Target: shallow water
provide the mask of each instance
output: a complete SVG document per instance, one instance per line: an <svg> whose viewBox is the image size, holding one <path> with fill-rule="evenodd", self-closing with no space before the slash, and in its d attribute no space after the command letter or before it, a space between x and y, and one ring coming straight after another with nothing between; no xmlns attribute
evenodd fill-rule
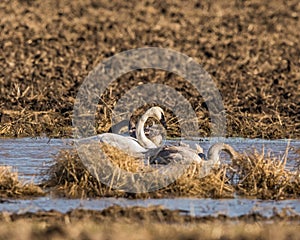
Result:
<svg viewBox="0 0 300 240"><path fill-rule="evenodd" d="M0 139L0 165L12 166L14 171L18 172L20 179L27 181L32 181L36 183L42 180L41 173L49 167L53 162L53 156L58 153L60 149L65 149L70 147L70 140L52 139L50 140L46 138L25 138L7 139L3 138L5 139Z"/></svg>
<svg viewBox="0 0 300 240"><path fill-rule="evenodd" d="M161 205L169 209L179 209L185 214L200 216L216 216L221 214L233 217L251 213L259 213L264 216L269 217L286 208L290 210L292 215L300 215L300 200L270 201L266 201L254 199L203 199L187 198L134 200L109 198L85 200L42 197L31 200L10 200L7 202L0 203L0 211L19 212L34 212L40 210L56 210L62 212L66 212L72 209L78 208L100 210L113 205L128 206L140 206ZM0 139L0 164L12 166L19 173L20 179L37 183L41 181L43 177L40 173L47 169L52 163L53 156L61 149L70 148L71 140L65 139L55 139L49 140L45 138L23 138L19 139ZM270 151L275 156L283 157L289 140L268 140L254 139L228 138L223 141L230 144L237 150L241 152L254 148L261 150L263 146L266 152ZM201 145L206 153L210 145L220 139L202 139ZM294 161L298 157L293 151L289 151L288 158L288 167L292 168ZM296 149L300 148L300 141L290 140L290 146ZM190 145L196 143L195 141L189 141Z"/></svg>
<svg viewBox="0 0 300 240"><path fill-rule="evenodd" d="M281 213L285 209L287 210L286 214L293 216L300 215L300 200L285 200L281 201L249 199L205 199L185 198L165 199L127 200L129 199L118 198L86 199L82 200L78 199L67 199L61 198L59 199L43 197L33 200L12 200L12 201L0 204L0 211L13 212L19 213L43 211L55 210L64 213L73 209L102 210L111 206L117 205L122 207L141 206L139 207L162 206L167 209L174 210L180 210L182 214L201 217L208 216L216 217L220 215L224 215L230 217L237 217L253 213L258 213L265 217L270 217L277 213Z"/></svg>

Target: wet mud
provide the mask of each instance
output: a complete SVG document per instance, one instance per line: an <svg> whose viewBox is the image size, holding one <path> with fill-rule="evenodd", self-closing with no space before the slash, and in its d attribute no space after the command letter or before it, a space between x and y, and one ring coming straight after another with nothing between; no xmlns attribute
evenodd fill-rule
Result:
<svg viewBox="0 0 300 240"><path fill-rule="evenodd" d="M117 239L123 239L129 237L132 239L169 239L250 239L256 238L263 239L297 239L299 227L299 218L295 218L282 216L278 216L271 219L265 219L258 215L253 215L230 219L225 217L213 218L215 217L199 218L186 216L178 211L169 211L158 207L154 208L122 208L115 206L102 211L73 210L64 214L55 211L20 214L12 214L2 213L0 216L1 227L0 228L1 236L11 239L18 239L21 233L24 239L38 239L42 238L57 239ZM23 227L14 228L21 225Z"/></svg>

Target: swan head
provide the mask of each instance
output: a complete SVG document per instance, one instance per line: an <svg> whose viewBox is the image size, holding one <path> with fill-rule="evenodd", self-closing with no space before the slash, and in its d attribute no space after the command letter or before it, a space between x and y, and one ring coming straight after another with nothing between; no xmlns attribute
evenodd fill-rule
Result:
<svg viewBox="0 0 300 240"><path fill-rule="evenodd" d="M204 153L203 149L200 145L196 143L195 145L196 147L196 151L199 153Z"/></svg>
<svg viewBox="0 0 300 240"><path fill-rule="evenodd" d="M156 118L162 125L165 129L167 129L167 125L165 119L165 115L163 109L159 107L153 107L151 108L147 111L146 111L145 115L147 116Z"/></svg>
<svg viewBox="0 0 300 240"><path fill-rule="evenodd" d="M145 121L150 117L152 117L159 121L166 130L167 128L167 124L166 124L164 112L162 108L158 107L152 107L146 111L145 114L143 114L141 118L143 122L147 122ZM128 123L128 127L130 136L135 137L136 137L136 130L137 126L136 125L133 121L132 117L131 117ZM154 125L153 123L152 125Z"/></svg>

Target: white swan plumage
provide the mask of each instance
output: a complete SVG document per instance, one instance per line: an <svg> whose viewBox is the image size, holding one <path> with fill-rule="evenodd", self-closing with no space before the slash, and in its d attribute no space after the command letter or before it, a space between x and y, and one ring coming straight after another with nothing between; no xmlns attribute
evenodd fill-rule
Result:
<svg viewBox="0 0 300 240"><path fill-rule="evenodd" d="M144 127L144 130L146 137L150 139L156 146L156 147L160 147L161 146L166 135L166 126L163 126L159 124L155 124L153 120L152 125ZM137 131L135 123L133 121L129 121L128 129L129 131L129 135L134 138L137 138L136 131Z"/></svg>

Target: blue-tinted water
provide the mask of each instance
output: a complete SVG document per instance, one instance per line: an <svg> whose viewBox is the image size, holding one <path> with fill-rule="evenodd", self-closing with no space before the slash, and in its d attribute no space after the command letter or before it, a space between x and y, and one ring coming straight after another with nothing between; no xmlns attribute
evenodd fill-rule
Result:
<svg viewBox="0 0 300 240"><path fill-rule="evenodd" d="M61 198L57 199L53 198L43 197L32 200L12 200L8 203L4 203L0 204L0 211L15 212L17 213L34 212L41 210L45 211L54 210L64 213L74 209L102 210L109 207L117 205L122 207L141 206L139 207L160 206L172 210L180 210L183 214L188 215L201 217L208 216L216 217L220 215L223 215L231 217L237 217L253 213L258 213L265 217L270 217L277 213L280 213L286 209L286 213L292 216L300 215L300 200L288 200L280 201L249 199L205 199L187 198L161 199L131 200L120 198L84 199L65 199Z"/></svg>
<svg viewBox="0 0 300 240"><path fill-rule="evenodd" d="M56 210L62 212L66 212L72 209L79 208L86 209L101 210L113 205L119 205L124 207L131 206L140 206L161 205L169 209L178 209L187 214L198 216L216 216L221 214L234 217L255 212L267 217L271 216L276 212L281 212L284 208L288 209L292 215L300 215L300 200L270 201L266 201L254 199L203 199L187 198L134 200L109 198L95 199L86 199L82 200L45 197L28 200L11 200L0 203L0 211L19 212L34 212L40 210ZM50 141L45 138L22 138L20 139L0 139L0 165L5 165L12 166L14 170L18 172L21 180L30 181L37 183L41 181L43 177L41 173L51 165L53 157L59 150L72 147L71 140L52 139ZM296 149L300 149L300 140L269 140L253 139L229 138L222 141L230 144L238 151L242 152L255 148L260 150L264 147L266 154L269 150L275 156L282 158L290 141L289 146ZM206 153L211 144L219 140L217 139L203 139L200 143ZM288 158L288 166L292 168L295 159L300 157L292 151L289 151ZM196 141L189 141L190 145Z"/></svg>

